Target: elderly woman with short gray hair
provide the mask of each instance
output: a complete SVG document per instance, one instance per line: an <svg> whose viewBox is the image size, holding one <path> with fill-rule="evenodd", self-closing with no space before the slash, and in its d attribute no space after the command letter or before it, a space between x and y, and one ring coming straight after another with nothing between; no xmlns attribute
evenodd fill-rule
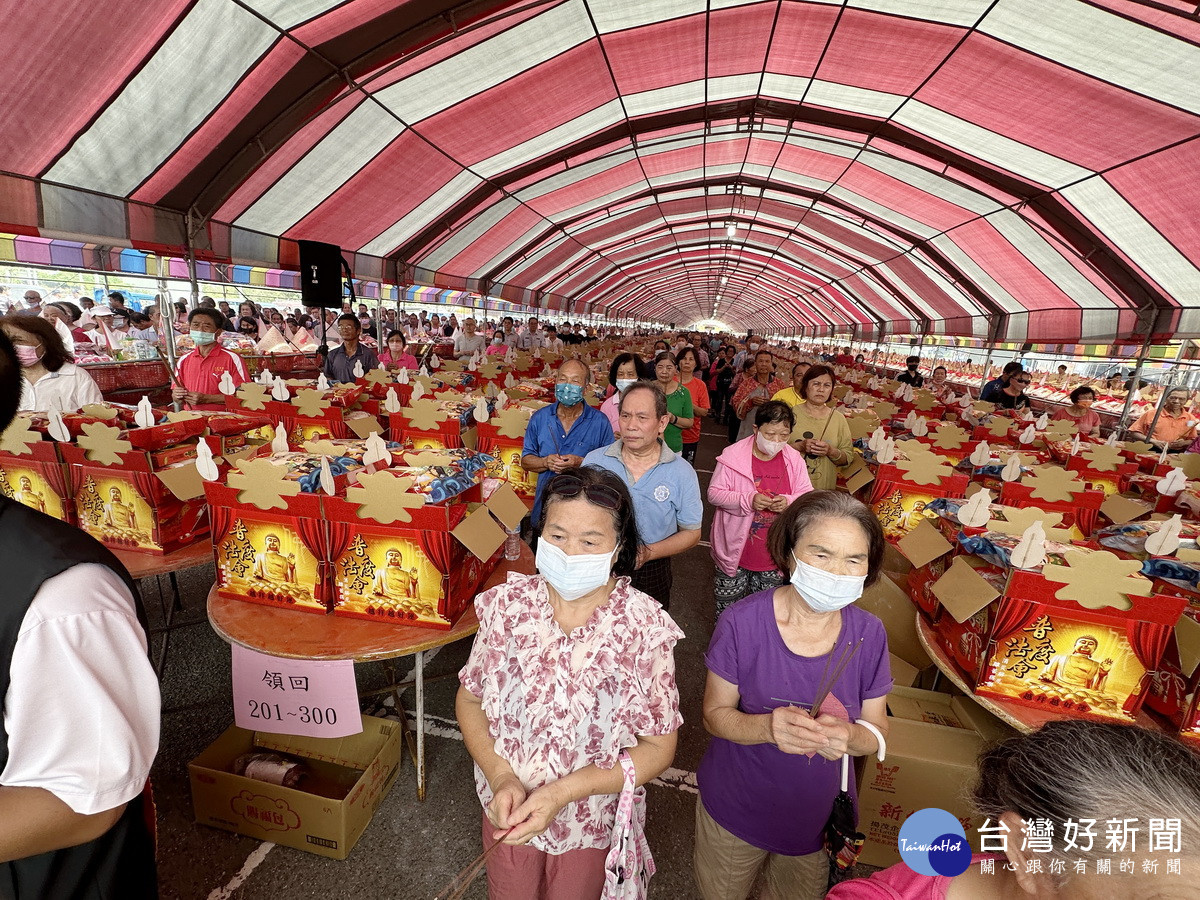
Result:
<svg viewBox="0 0 1200 900"><path fill-rule="evenodd" d="M1007 739L982 753L973 799L976 810L986 818L987 848L1003 852L973 856L966 871L953 877L919 875L902 863L865 879L845 882L831 889L827 900L1000 900L1026 898L1058 898L1068 900L1180 900L1200 895L1200 757L1178 738L1131 725L1074 720L1048 722L1035 732ZM1109 830L1126 835L1126 822L1130 831L1118 850L1109 842ZM1025 834L1022 828L1036 819L1045 838Z"/></svg>

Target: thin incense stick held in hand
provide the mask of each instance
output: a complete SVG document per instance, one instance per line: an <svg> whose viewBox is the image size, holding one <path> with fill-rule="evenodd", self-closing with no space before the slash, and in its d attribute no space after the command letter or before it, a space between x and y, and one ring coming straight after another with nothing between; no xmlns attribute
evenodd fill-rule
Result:
<svg viewBox="0 0 1200 900"><path fill-rule="evenodd" d="M434 900L461 900L467 890L483 868L488 858L503 842L512 829L511 827L501 832L499 837L464 869L457 874L445 888L437 894Z"/></svg>
<svg viewBox="0 0 1200 900"><path fill-rule="evenodd" d="M819 693L812 708L812 712L814 716L818 715L822 704L842 675L864 641L861 637L858 642L851 648L847 648L848 652L843 656L829 681L824 687L823 691Z"/></svg>

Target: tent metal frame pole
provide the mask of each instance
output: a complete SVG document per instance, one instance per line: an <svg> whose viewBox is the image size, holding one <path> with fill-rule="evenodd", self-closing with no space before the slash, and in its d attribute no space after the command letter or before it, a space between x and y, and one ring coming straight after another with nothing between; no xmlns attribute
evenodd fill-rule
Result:
<svg viewBox="0 0 1200 900"><path fill-rule="evenodd" d="M1140 377L1151 347L1152 335L1152 330L1148 327L1146 339L1140 351L1116 430L1119 439L1123 439L1127 429L1128 416L1131 409L1134 395L1140 382ZM1148 438L1152 435L1168 391L1164 390L1159 400Z"/></svg>
<svg viewBox="0 0 1200 900"><path fill-rule="evenodd" d="M177 364L173 305L167 285L166 279L162 274L164 262L164 258L158 255L156 268L160 300L158 312L159 316L159 336L163 343L167 364L169 368L169 379L173 386ZM183 408L179 400L174 400L173 405L177 412ZM193 272L194 262L189 264L189 273Z"/></svg>

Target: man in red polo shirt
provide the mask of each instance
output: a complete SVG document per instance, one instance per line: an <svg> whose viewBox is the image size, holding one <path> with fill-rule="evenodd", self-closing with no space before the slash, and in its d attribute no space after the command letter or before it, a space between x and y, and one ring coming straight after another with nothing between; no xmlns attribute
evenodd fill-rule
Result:
<svg viewBox="0 0 1200 900"><path fill-rule="evenodd" d="M223 318L216 309L198 308L190 312L188 318L189 329L195 348L178 360L176 370L177 385L173 390L173 399L183 401L190 410L219 410L225 408L224 397L220 392L219 385L222 375L228 371L235 387L249 381L242 359L216 342L223 329Z"/></svg>

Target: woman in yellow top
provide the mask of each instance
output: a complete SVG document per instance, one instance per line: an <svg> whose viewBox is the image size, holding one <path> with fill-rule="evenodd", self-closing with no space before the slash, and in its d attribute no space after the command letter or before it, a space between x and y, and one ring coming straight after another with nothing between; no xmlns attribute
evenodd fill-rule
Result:
<svg viewBox="0 0 1200 900"><path fill-rule="evenodd" d="M837 480L837 468L849 464L853 450L849 426L843 414L834 408L833 392L836 382L832 369L824 365L813 365L804 375L799 389L805 401L793 407L795 422L790 444L805 456L814 490L835 489Z"/></svg>

